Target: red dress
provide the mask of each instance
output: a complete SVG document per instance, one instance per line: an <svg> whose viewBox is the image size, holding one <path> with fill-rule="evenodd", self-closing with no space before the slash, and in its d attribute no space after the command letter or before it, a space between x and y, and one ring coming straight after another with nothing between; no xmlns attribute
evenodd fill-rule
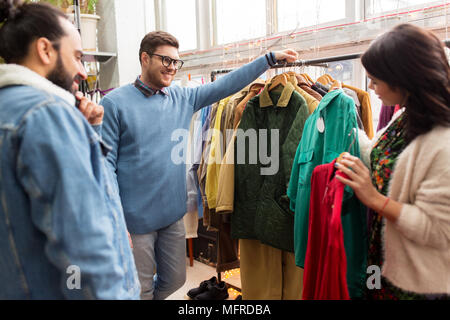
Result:
<svg viewBox="0 0 450 320"><path fill-rule="evenodd" d="M309 217L309 225L308 242L305 260L303 284L304 284L302 299L307 300L350 300L347 284L346 274L347 272L347 264L345 251L341 218L341 212L344 189L345 185L335 178L334 160L332 163L317 166L314 170L311 179L311 191ZM336 173L345 177L347 176L340 172Z"/></svg>

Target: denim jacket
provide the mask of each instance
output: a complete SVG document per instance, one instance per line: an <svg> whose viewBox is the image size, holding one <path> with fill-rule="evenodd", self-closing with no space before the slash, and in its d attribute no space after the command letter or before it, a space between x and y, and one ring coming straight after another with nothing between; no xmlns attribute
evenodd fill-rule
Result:
<svg viewBox="0 0 450 320"><path fill-rule="evenodd" d="M27 68L15 65L0 65L0 72L0 285L0 299L139 299L140 287L128 238L121 204L102 155L98 135L74 106L73 96Z"/></svg>

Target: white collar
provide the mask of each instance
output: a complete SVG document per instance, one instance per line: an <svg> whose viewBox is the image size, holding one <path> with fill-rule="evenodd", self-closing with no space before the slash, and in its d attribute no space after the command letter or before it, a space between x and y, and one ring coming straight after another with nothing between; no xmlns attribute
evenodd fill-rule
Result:
<svg viewBox="0 0 450 320"><path fill-rule="evenodd" d="M23 85L30 86L35 88L55 95L65 100L71 105L75 106L75 99L74 95L58 86L53 83L47 79L41 76L35 72L28 68L20 65L14 64L4 64L0 66L0 88L7 86L14 85Z"/></svg>

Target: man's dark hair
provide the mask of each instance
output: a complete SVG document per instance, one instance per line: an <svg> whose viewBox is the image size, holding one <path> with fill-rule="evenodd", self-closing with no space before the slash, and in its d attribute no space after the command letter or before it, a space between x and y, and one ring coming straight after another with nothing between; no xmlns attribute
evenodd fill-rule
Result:
<svg viewBox="0 0 450 320"><path fill-rule="evenodd" d="M0 24L4 23L0 28L0 56L8 63L20 63L27 56L30 44L35 40L39 38L44 37L51 41L57 51L59 48L59 40L66 35L60 22L60 18L67 19L66 15L60 10L46 3L23 3L22 0L0 0Z"/></svg>
<svg viewBox="0 0 450 320"><path fill-rule="evenodd" d="M408 143L418 136L426 133L438 125L450 127L450 68L445 52L443 42L431 31L409 24L400 24L375 40L361 58L362 63L368 73L376 78L385 82L393 89L405 90L409 95L405 104L406 126L406 139Z"/></svg>
<svg viewBox="0 0 450 320"><path fill-rule="evenodd" d="M163 31L154 31L149 33L145 36L141 42L139 54L139 60L142 65L141 56L143 52L150 54L154 53L157 48L162 45L168 45L179 49L179 45L178 41L175 37L168 33Z"/></svg>

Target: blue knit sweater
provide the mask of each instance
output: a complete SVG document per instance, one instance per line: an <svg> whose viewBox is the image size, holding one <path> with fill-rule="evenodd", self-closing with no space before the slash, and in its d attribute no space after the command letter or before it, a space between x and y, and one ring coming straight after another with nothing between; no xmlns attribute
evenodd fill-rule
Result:
<svg viewBox="0 0 450 320"><path fill-rule="evenodd" d="M194 88L184 88L173 86L164 89L167 95L159 94L147 97L131 84L120 87L104 97L100 103L104 106L105 112L102 134L104 139L112 148L107 157L108 165L116 177L128 229L131 234L144 234L163 228L181 219L186 212L186 182L185 161L179 161L187 155L182 150L187 145L182 132L188 132L190 121L194 112L241 90L266 71L273 60L273 54L267 54L211 83Z"/></svg>

